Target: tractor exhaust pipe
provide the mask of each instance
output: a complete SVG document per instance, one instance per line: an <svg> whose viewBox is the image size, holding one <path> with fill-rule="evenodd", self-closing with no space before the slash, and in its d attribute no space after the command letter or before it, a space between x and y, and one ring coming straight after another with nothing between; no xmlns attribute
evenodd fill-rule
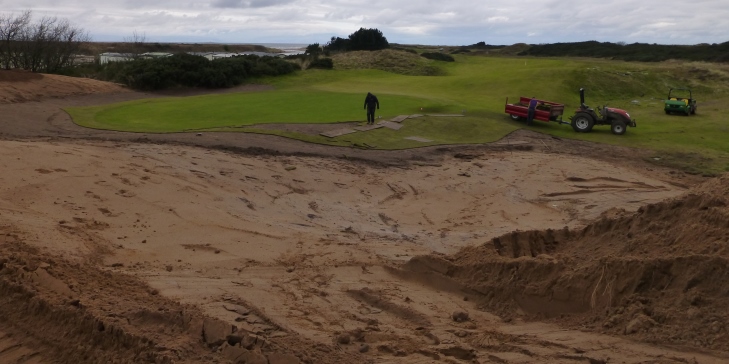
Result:
<svg viewBox="0 0 729 364"><path fill-rule="evenodd" d="M580 99L581 107L584 108L585 106L584 89L585 88L580 88L579 92L580 94Z"/></svg>

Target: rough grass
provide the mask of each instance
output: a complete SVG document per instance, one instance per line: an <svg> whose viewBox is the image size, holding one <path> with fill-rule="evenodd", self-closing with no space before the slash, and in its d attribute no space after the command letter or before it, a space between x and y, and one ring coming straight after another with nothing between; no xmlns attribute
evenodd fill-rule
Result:
<svg viewBox="0 0 729 364"><path fill-rule="evenodd" d="M424 58L416 54L400 50L387 49L378 51L360 51L341 53L332 56L334 63L334 68L340 70L367 69L375 69L403 75L424 76L433 76L444 75L445 71L438 66L438 62Z"/></svg>

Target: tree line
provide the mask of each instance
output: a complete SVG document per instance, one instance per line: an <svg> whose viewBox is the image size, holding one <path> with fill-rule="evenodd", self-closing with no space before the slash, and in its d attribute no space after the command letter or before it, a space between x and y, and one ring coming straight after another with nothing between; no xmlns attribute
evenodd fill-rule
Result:
<svg viewBox="0 0 729 364"><path fill-rule="evenodd" d="M73 58L85 43L89 42L91 38L86 31L73 25L67 20L54 17L44 17L34 22L31 11L25 11L17 15L12 14L6 15L0 14L0 67L7 69L16 68L29 70L35 72L55 73L73 64Z"/></svg>
<svg viewBox="0 0 729 364"><path fill-rule="evenodd" d="M532 45L526 50L518 54L520 55L554 57L587 57L616 59L628 61L658 62L671 59L713 62L729 62L729 42L717 44L677 45L667 45L640 43L626 44L621 42L617 43L592 41L584 42L562 43Z"/></svg>

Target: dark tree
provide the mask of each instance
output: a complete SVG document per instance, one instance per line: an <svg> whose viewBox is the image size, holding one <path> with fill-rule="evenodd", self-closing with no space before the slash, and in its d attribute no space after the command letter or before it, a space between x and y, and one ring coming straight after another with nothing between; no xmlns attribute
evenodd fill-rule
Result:
<svg viewBox="0 0 729 364"><path fill-rule="evenodd" d="M331 39L324 47L325 52L336 52L345 51L349 50L349 43L350 43L349 39L346 39L338 37L332 37Z"/></svg>
<svg viewBox="0 0 729 364"><path fill-rule="evenodd" d="M68 20L51 17L44 17L37 21L31 22L32 15L29 10L17 16L0 16L0 64L4 68L21 68L36 72L54 73L73 65L74 57L85 43L89 42L91 38L83 29L74 27Z"/></svg>
<svg viewBox="0 0 729 364"><path fill-rule="evenodd" d="M349 42L350 50L379 50L389 48L389 43L380 30L376 29L370 29L360 28L359 30L349 35Z"/></svg>
<svg viewBox="0 0 729 364"><path fill-rule="evenodd" d="M19 60L21 35L25 32L30 23L31 15L31 11L26 11L17 16L9 15L6 16L0 15L0 63L4 69L9 69L12 67L18 67Z"/></svg>
<svg viewBox="0 0 729 364"><path fill-rule="evenodd" d="M305 55L310 56L315 58L319 56L322 52L322 49L319 43L314 43L307 46L305 51Z"/></svg>

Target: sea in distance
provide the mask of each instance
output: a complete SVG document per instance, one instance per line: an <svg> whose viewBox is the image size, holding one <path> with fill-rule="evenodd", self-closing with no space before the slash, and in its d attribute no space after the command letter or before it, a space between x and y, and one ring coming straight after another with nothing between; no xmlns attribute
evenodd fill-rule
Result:
<svg viewBox="0 0 729 364"><path fill-rule="evenodd" d="M292 55L301 54L305 53L306 48L309 44L297 43L246 43L231 43L209 42L203 42L203 44L209 44L232 45L260 45L269 48L277 49L281 51L284 55ZM202 43L194 42L200 44Z"/></svg>
<svg viewBox="0 0 729 364"><path fill-rule="evenodd" d="M284 54L289 55L300 54L304 53L308 44L288 43L242 43L240 44L260 45L269 48L273 48L281 50Z"/></svg>

